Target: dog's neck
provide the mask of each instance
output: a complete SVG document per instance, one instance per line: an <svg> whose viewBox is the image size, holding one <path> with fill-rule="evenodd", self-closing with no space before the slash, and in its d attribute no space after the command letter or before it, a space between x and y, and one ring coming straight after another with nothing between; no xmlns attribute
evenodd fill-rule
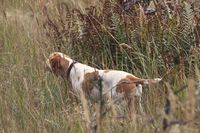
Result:
<svg viewBox="0 0 200 133"><path fill-rule="evenodd" d="M72 67L73 69L74 64L78 63L76 61L72 61L72 62L67 69L66 74L67 80L70 81L70 74Z"/></svg>

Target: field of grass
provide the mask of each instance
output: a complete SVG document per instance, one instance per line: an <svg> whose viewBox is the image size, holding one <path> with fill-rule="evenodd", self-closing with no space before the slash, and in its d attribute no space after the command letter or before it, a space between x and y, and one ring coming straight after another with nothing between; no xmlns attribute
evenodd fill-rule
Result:
<svg viewBox="0 0 200 133"><path fill-rule="evenodd" d="M68 83L61 78L53 75L45 70L45 60L51 52L60 51L65 53L71 56L78 61L94 67L105 69L114 69L123 70L144 78L163 77L163 81L157 86L144 86L144 95L142 98L142 105L144 109L144 114L138 114L135 120L131 120L123 117L118 119L118 117L127 113L126 107L116 107L103 118L101 132L117 132L138 133L143 132L147 133L156 132L171 132L196 133L200 132L200 89L199 85L200 77L200 12L188 2L181 2L177 4L171 14L168 12L170 6L163 4L164 0L160 3L153 1L155 7L157 11L154 15L146 15L140 6L136 5L132 12L124 12L120 10L119 4L112 0L105 0L105 2L100 2L97 7L84 7L90 5L89 1L49 0L47 4L45 0L1 0L0 3L0 132L5 133L41 133L52 133L57 132L74 133L91 132L92 109L86 104L84 100L77 99L70 90ZM170 106L166 104L170 102ZM166 125L166 129L162 128Z"/></svg>

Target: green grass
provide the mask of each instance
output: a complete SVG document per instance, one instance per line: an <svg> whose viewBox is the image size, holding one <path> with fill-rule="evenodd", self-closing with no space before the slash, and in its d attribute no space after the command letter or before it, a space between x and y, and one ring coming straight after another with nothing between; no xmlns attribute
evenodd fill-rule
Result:
<svg viewBox="0 0 200 133"><path fill-rule="evenodd" d="M22 132L28 133L33 132L49 133L50 132L67 132L76 133L89 132L90 128L87 124L87 115L83 113L88 111L91 119L91 109L86 106L72 95L70 88L64 80L46 71L45 66L45 59L52 51L61 51L70 55L76 60L90 65L95 67L117 69L127 71L141 77L157 77L162 76L167 73L163 81L160 85L152 86L146 86L144 90L143 105L145 112L145 116L139 116L134 122L127 119L121 119L115 118L115 113L111 111L108 114L103 120L103 132L142 132L153 132L162 129L162 119L166 116L162 114L166 97L165 90L169 88L169 98L174 107L172 117L177 120L186 121L186 125L181 125L178 129L184 132L198 132L200 129L199 117L198 115L199 111L196 107L195 90L194 84L199 78L199 47L187 49L188 45L192 45L198 43L199 23L195 21L197 25L190 34L190 17L192 13L187 4L185 7L185 13L175 17L168 22L165 28L161 27L164 25L159 18L159 13L154 19L154 32L151 31L151 27L145 23L139 23L140 18L135 18L134 22L138 26L130 25L129 30L123 25L127 22L120 23L119 16L113 9L112 19L102 21L99 19L100 24L93 19L93 26L88 29L91 33L79 39L79 28L87 28L88 24L81 27L77 25L68 30L71 32L62 31L61 38L54 31L51 26L43 27L46 21L52 21L58 29L62 29L62 23L60 23L59 14L55 11L58 1L54 2L48 6L48 13L52 13L49 20L42 16L37 2L21 0L19 1L10 0L5 1L1 4L0 29L0 132L11 132L15 133ZM177 20L181 15L185 15L184 26L180 29L177 25ZM173 96L173 91L178 90L187 83L186 89L177 96ZM110 31L108 27L111 20L112 20L115 31ZM80 22L80 18L76 17L65 21ZM116 111L120 113L126 112L126 108L119 107ZM169 85L170 79L175 81L173 85ZM178 58L180 62L177 63L174 58ZM129 46L121 45L126 42ZM181 52L187 53L182 56ZM164 58L170 59L165 61ZM153 117L154 121L150 121ZM183 63L181 62L183 57Z"/></svg>
<svg viewBox="0 0 200 133"><path fill-rule="evenodd" d="M61 84L62 79L53 78L55 77L47 73L45 69L44 59L39 49L32 39L29 37L27 35L19 25L15 27L14 23L10 24L6 22L1 24L2 49L0 62L1 62L0 70L1 76L1 92L0 103L1 107L0 111L1 117L0 123L0 128L2 132L64 132L70 130L73 132L82 131L81 126L77 123L81 122L78 112L74 111L77 107L71 108L73 107L72 103L68 97L67 91L67 87L62 82ZM68 116L72 113L72 110L74 115L71 115L76 118L73 118ZM70 120L75 120L71 122ZM67 104L70 103L70 106Z"/></svg>
<svg viewBox="0 0 200 133"><path fill-rule="evenodd" d="M28 24L24 25L21 22L17 17L12 16L6 20L7 19L1 19L0 24L0 39L1 45L0 71L1 75L0 80L1 84L0 111L1 116L0 123L0 130L3 132L59 132L69 130L73 132L80 131L82 130L80 124L77 124L82 121L78 116L78 112L74 111L73 105L67 105L72 103L69 98L67 93L67 87L63 84L61 79L56 78L45 70L45 59L43 55L48 53L48 51L42 51L40 44L36 43L38 41L33 39L34 33L31 31L27 31L27 25L32 25L31 20L33 18L28 18L30 19ZM73 111L75 121L70 122L71 117L67 118L72 111Z"/></svg>

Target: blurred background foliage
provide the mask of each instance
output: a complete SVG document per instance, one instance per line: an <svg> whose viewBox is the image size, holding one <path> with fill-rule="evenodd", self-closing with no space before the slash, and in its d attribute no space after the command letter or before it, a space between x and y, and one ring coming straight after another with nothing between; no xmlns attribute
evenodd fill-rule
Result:
<svg viewBox="0 0 200 133"><path fill-rule="evenodd" d="M102 132L150 132L161 131L164 126L175 131L190 132L199 132L200 122L199 113L200 103L199 99L200 95L199 91L200 47L200 2L196 0L92 0L16 0L0 0L0 76L0 132L89 132L90 128L87 123L85 112L92 112L91 108L82 108L82 103L74 96L65 82L60 78L53 75L45 71L45 60L51 52L60 51L69 55L74 59L85 64L102 69L113 69L124 70L140 77L146 78L163 77L163 82L157 86L148 86L144 87L144 95L142 99L145 115L137 117L137 122L124 119L118 119L108 116L104 118L103 126L105 127ZM175 124L179 124L178 128L172 129ZM122 112L127 113L121 107Z"/></svg>

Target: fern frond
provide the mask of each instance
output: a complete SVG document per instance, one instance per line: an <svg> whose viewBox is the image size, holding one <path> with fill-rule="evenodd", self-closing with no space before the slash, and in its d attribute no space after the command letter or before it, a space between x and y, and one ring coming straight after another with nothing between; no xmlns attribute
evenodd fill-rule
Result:
<svg viewBox="0 0 200 133"><path fill-rule="evenodd" d="M195 20L194 22L194 12L191 5L186 2L183 2L183 10L181 18L181 22L180 25L181 25L179 33L181 34L179 34L180 36L182 41L181 42L182 47L181 45L181 47L185 50L183 51L188 51L193 43L195 39L194 30L194 26L195 28L194 24Z"/></svg>
<svg viewBox="0 0 200 133"><path fill-rule="evenodd" d="M189 33L193 32L194 26L194 12L191 6L191 5L186 2L184 2L183 13L183 22L182 20L184 28L183 31L185 34L186 35L191 34Z"/></svg>

